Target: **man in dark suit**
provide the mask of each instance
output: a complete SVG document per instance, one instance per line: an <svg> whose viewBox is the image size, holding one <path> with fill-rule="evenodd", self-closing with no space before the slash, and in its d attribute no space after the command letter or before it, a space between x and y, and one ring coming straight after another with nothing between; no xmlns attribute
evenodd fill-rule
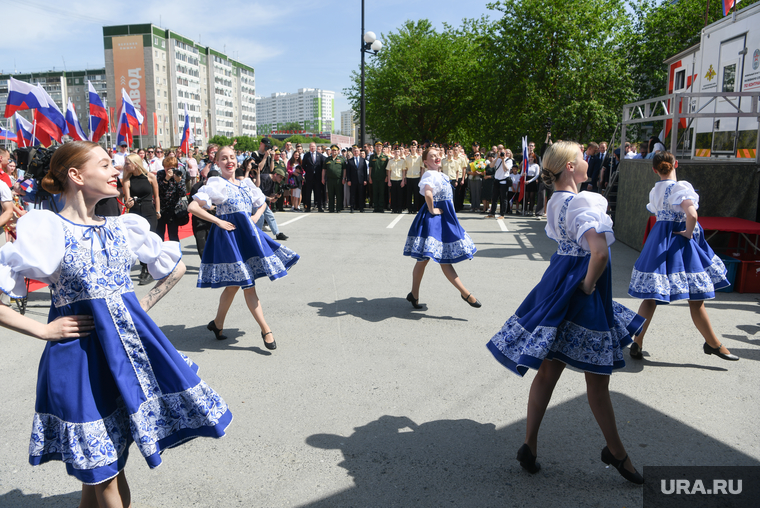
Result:
<svg viewBox="0 0 760 508"><path fill-rule="evenodd" d="M600 160L600 169L595 183L600 193L604 190L609 179L609 176L612 163L612 154L607 151L607 143L603 141L599 143L599 152L598 157Z"/></svg>
<svg viewBox="0 0 760 508"><path fill-rule="evenodd" d="M601 168L601 160L598 156L599 146L596 142L590 142L587 149L588 157L588 167L587 174L589 178L586 183L586 190L593 192L598 192L598 181Z"/></svg>
<svg viewBox="0 0 760 508"><path fill-rule="evenodd" d="M365 187L368 182L367 164L364 158L360 157L360 151L358 147L354 145L353 150L353 156L348 158L347 175L348 185L350 189L350 200L351 214L355 209L363 213L364 209L365 195Z"/></svg>
<svg viewBox="0 0 760 508"><path fill-rule="evenodd" d="M315 204L319 212L323 212L322 188L321 183L324 158L317 150L316 143L312 142L309 147L309 152L302 156L301 166L304 172L303 181L303 194L304 212L311 212L311 195L313 191Z"/></svg>

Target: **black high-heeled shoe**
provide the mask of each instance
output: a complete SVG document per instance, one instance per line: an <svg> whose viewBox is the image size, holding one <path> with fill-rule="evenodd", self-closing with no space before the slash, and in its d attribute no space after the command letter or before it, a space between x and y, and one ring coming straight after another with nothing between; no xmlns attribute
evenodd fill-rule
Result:
<svg viewBox="0 0 760 508"><path fill-rule="evenodd" d="M469 297L473 295L472 294L471 292L467 297L463 296L460 295L464 301L465 301L472 307L476 308L480 308L482 305L476 297L476 302L471 302L469 301Z"/></svg>
<svg viewBox="0 0 760 508"><path fill-rule="evenodd" d="M217 340L223 340L227 339L227 336L226 336L221 333L222 329L217 328L214 320L211 320L207 326L207 329L213 332Z"/></svg>
<svg viewBox="0 0 760 508"><path fill-rule="evenodd" d="M537 473L541 468L540 464L536 462L537 457L533 455L528 444L523 444L519 449L517 453L517 459L520 463L521 467L530 473L533 474Z"/></svg>
<svg viewBox="0 0 760 508"><path fill-rule="evenodd" d="M261 336L263 341L266 348L270 350L275 350L277 346L276 347L276 343L274 340L270 343L266 342L265 337L268 335L272 335L271 331L265 333L261 331Z"/></svg>
<svg viewBox="0 0 760 508"><path fill-rule="evenodd" d="M606 445L601 454L601 459L604 463L612 466L616 468L620 474L622 476L627 480L635 484L640 485L644 483L644 478L637 472L631 472L625 469L624 465L629 456L627 455L621 460L616 459Z"/></svg>
<svg viewBox="0 0 760 508"><path fill-rule="evenodd" d="M420 309L424 307L418 303L418 299L415 299L412 293L411 292L407 295L406 299L412 304L415 309Z"/></svg>
<svg viewBox="0 0 760 508"><path fill-rule="evenodd" d="M738 361L739 357L733 354L724 354L719 351L723 344L719 344L718 348L713 348L705 342L703 346L704 353L708 355L715 355L725 360L732 361Z"/></svg>
<svg viewBox="0 0 760 508"><path fill-rule="evenodd" d="M643 359L643 356L641 348L637 343L633 342L630 347L629 352L630 357L633 359L639 360Z"/></svg>

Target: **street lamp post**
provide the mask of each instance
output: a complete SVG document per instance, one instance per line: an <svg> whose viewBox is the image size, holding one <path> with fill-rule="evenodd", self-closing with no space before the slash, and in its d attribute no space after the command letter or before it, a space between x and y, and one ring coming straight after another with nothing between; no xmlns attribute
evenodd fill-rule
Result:
<svg viewBox="0 0 760 508"><path fill-rule="evenodd" d="M360 119L360 140L359 145L363 147L365 140L365 129L366 127L365 118L365 54L376 55L378 51L382 48L382 42L378 40L373 32L365 32L364 25L364 0L362 0L362 13L361 30L362 34L361 47L361 96Z"/></svg>

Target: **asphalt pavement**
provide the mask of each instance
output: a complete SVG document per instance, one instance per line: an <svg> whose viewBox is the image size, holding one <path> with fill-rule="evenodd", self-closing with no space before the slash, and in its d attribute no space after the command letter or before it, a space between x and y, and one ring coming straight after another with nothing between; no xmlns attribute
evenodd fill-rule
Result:
<svg viewBox="0 0 760 508"><path fill-rule="evenodd" d="M459 218L479 249L473 260L455 265L463 282L484 304L479 310L467 305L433 262L428 265L419 298L425 309L415 311L407 301L414 261L401 254L413 215L284 212L275 214L289 246L302 258L283 280L259 280L256 287L279 348L266 351L254 321L239 294L225 324L226 341L216 341L205 325L213 318L221 290L195 288L199 260L192 237L182 242L187 275L150 313L174 345L200 365L200 374L228 403L235 417L224 439L197 439L163 453L163 466L151 471L134 447L126 469L135 508L212 507L422 507L642 506L642 488L629 483L599 460L604 441L586 401L584 374L566 368L540 430L538 456L543 470L532 476L521 469L514 455L524 439L526 406L534 370L521 379L495 361L485 346L540 279L556 246L543 232L545 221L515 216L499 221L464 212ZM742 360L730 363L702 353L702 339L690 320L686 302L658 308L644 345L645 359L637 362L626 356L626 368L613 374L610 384L620 435L635 466L696 465L760 465L760 305L756 294L721 293L706 305L717 335ZM81 487L60 462L30 467L27 455L34 405L37 366L44 343L3 329L0 380L3 402L0 416L0 507L76 507ZM617 242L612 247L614 298L635 311L640 303L626 294L637 251ZM27 316L46 321L49 293L42 289L30 295ZM137 287L138 297L149 288Z"/></svg>

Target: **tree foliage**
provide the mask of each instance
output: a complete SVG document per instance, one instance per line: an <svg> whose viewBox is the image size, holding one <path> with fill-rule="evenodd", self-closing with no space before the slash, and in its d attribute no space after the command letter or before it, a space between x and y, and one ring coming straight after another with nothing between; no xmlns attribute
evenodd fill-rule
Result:
<svg viewBox="0 0 760 508"><path fill-rule="evenodd" d="M555 139L608 140L619 122L623 104L664 94L667 71L663 61L699 42L701 28L705 25L706 0L501 0L488 5L495 17L463 21L458 29L445 24L438 32L428 20L406 21L395 31L381 37L385 47L374 57L370 57L366 69L366 124L375 137L387 141L429 140L468 143L475 140L487 145L504 142L515 147L524 134L541 143L549 126ZM345 90L355 112L360 110L360 73L352 72L352 86ZM720 0L709 2L708 24L723 18ZM740 5L741 9L760 0L744 0Z"/></svg>

